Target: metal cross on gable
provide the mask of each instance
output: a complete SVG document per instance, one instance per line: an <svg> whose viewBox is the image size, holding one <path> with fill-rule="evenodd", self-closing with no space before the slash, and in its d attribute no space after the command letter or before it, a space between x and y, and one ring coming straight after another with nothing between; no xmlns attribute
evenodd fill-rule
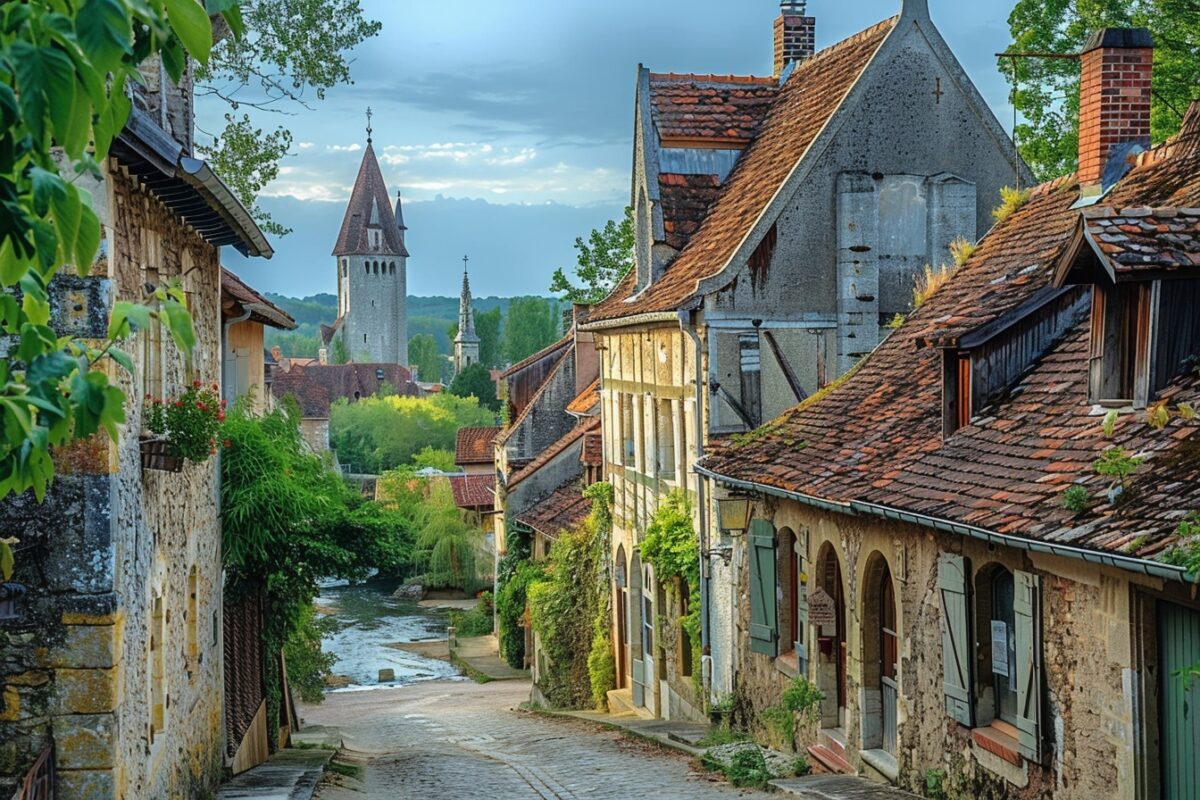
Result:
<svg viewBox="0 0 1200 800"><path fill-rule="evenodd" d="M463 260L462 258L464 265L464 272L465 274L468 270L469 257L465 255L464 255Z"/></svg>
<svg viewBox="0 0 1200 800"><path fill-rule="evenodd" d="M945 94L941 88L941 81L939 76L936 79L935 91L934 89L933 96L935 97L936 103L940 105L941 98Z"/></svg>

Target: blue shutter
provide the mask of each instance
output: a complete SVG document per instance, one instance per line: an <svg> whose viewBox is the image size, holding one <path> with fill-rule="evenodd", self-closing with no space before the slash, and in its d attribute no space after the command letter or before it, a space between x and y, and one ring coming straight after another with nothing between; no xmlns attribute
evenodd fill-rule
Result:
<svg viewBox="0 0 1200 800"><path fill-rule="evenodd" d="M751 605L750 636L751 651L774 657L777 653L778 632L776 594L776 547L774 526L769 522L762 520L752 520L748 536L750 554L750 570L749 588Z"/></svg>
<svg viewBox="0 0 1200 800"><path fill-rule="evenodd" d="M970 727L974 724L972 695L972 654L969 612L969 561L960 555L943 552L938 561L938 584L942 613L944 692L947 715L961 724Z"/></svg>

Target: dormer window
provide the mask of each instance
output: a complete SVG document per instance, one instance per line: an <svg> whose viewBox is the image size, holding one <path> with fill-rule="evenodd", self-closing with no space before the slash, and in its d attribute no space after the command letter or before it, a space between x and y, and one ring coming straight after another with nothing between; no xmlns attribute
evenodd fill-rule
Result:
<svg viewBox="0 0 1200 800"><path fill-rule="evenodd" d="M1099 207L1086 210L1077 225L1075 234L1056 270L1056 283L1093 286L1090 359L1090 401L1106 406L1143 408L1154 402L1157 393L1194 367L1200 351L1200 211L1189 209L1114 209Z"/></svg>

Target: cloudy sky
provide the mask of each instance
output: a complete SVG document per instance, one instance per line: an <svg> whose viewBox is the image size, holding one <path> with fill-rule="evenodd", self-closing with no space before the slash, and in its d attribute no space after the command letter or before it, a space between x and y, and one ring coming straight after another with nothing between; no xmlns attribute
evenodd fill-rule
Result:
<svg viewBox="0 0 1200 800"><path fill-rule="evenodd" d="M366 107L374 109L374 141L388 185L403 192L409 233L409 290L414 295L457 295L462 254L472 256L472 284L478 296L544 293L553 269L573 263L573 239L619 214L629 197L635 74L640 62L657 71L770 74L772 58L772 23L779 10L776 0L506 0L489 3L431 2L427 0L362 0L366 15L383 22L382 33L353 53L353 85L333 89L313 110L286 117L262 113L255 118L262 126L287 125L294 133L294 146L278 180L266 189L261 204L296 232L275 241L276 255L271 262L247 262L230 249L226 262L261 289L297 296L335 290L332 249L365 144ZM928 0L936 23L1007 129L1013 114L992 54L1006 47L1009 0ZM900 0L810 0L808 12L816 17L819 49L895 13ZM200 107L200 127L211 129L226 109L212 104Z"/></svg>

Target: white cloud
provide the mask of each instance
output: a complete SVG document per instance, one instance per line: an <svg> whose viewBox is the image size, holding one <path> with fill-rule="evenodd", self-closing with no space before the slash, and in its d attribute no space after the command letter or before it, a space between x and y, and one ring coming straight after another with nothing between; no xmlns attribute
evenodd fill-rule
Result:
<svg viewBox="0 0 1200 800"><path fill-rule="evenodd" d="M297 146L299 150L303 151L312 149L316 145L312 142L307 141L303 142L300 142Z"/></svg>
<svg viewBox="0 0 1200 800"><path fill-rule="evenodd" d="M363 149L359 143L353 143L349 145L327 145L326 150L333 152L357 152Z"/></svg>

